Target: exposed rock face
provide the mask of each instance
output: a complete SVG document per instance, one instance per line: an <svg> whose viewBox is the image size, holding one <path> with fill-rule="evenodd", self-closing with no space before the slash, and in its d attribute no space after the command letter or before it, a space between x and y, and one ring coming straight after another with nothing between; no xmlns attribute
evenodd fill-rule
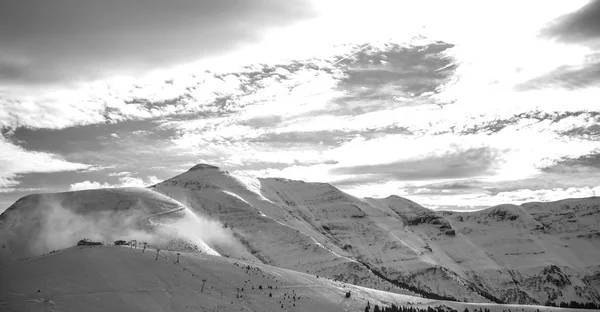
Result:
<svg viewBox="0 0 600 312"><path fill-rule="evenodd" d="M360 199L349 195L327 183L311 183L277 178L255 179L234 176L214 166L201 164L180 175L155 185L145 191L152 195L144 197L144 203L156 208L152 213L166 210L168 205L181 205L196 215L219 221L231 234L236 243L211 242L210 247L224 255L301 271L374 288L435 298L475 301L538 304L563 301L600 302L600 264L595 259L600 259L600 198L593 198L521 205L502 205L472 212L433 211L407 199L396 196ZM123 212L138 209L135 199L98 190L72 193L78 204L91 209L78 211L82 216L99 207ZM21 199L0 217L0 231L30 228L39 217L35 212L40 200L34 196ZM155 220L169 222L156 215Z"/></svg>

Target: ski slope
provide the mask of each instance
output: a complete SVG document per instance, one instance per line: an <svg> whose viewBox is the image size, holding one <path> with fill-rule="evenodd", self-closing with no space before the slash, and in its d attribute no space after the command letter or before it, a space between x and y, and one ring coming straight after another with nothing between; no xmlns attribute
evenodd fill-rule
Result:
<svg viewBox="0 0 600 312"><path fill-rule="evenodd" d="M238 260L195 253L181 253L178 262L176 253L161 251L159 255L152 249L141 250L118 246L88 246L70 248L33 259L0 266L0 310L5 311L324 311L363 311L366 303L382 305L398 304L416 306L445 306L461 311L467 306L471 309L484 306L494 312L510 308L521 311L555 311L560 309L543 307L510 305L472 304L437 301L396 294L355 286L285 269L259 264L251 264ZM349 290L351 294L350 299L344 296Z"/></svg>
<svg viewBox="0 0 600 312"><path fill-rule="evenodd" d="M548 302L600 302L600 198L574 199L551 203L531 203L520 205L503 205L472 212L433 211L407 199L396 196L384 198L356 198L326 183L312 183L276 178L255 179L236 176L211 165L200 164L177 176L147 188L99 190L28 196L18 201L0 217L0 243L7 246L0 251L0 263L7 263L71 246L84 237L110 242L122 238L136 238L159 248L219 255L257 265L269 265L392 293L436 299L489 303L495 302L538 305Z"/></svg>

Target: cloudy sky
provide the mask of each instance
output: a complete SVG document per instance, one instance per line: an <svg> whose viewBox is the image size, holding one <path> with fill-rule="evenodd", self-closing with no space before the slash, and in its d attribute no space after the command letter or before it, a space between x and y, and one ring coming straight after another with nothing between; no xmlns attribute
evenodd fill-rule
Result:
<svg viewBox="0 0 600 312"><path fill-rule="evenodd" d="M149 185L183 172L196 163L211 163L238 175L287 178L330 183L358 197L384 197L395 193L432 208L468 209L499 204L600 195L600 1L453 1L245 0L195 1L113 0L99 1L61 0L51 1L0 1L0 212L26 194L106 187Z"/></svg>

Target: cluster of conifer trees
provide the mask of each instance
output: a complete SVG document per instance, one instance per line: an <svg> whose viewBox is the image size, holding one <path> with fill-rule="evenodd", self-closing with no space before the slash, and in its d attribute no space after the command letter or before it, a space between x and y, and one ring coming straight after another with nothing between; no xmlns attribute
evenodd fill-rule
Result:
<svg viewBox="0 0 600 312"><path fill-rule="evenodd" d="M371 306L369 302L365 308L364 312L449 312L445 308L439 307L433 308L429 306L425 309L418 308L412 307L398 306L394 304L390 306L386 307L380 307L377 305ZM451 309L450 308L450 312L458 312L458 311ZM465 312L469 312L466 309ZM487 309L486 312L490 312Z"/></svg>
<svg viewBox="0 0 600 312"><path fill-rule="evenodd" d="M449 311L441 307L433 308L429 306L425 309L412 307L398 306L394 304L388 307L380 307L377 305L371 306L369 302L363 311L368 312L447 312ZM595 303L591 302L585 303L581 303L573 301L568 303L562 302L558 306L553 303L546 303L547 306L559 307L563 308L584 309L595 309L600 310L600 304ZM472 312L491 312L489 309L475 308ZM463 312L469 312L469 308L465 308ZM503 312L511 312L510 308L509 310L503 310ZM456 310L450 309L450 312L457 312ZM536 310L539 312L539 309Z"/></svg>
<svg viewBox="0 0 600 312"><path fill-rule="evenodd" d="M553 302L548 302L544 305L548 306L565 308L580 309L595 309L600 310L600 304L595 303L591 302L586 303L582 303L574 301L569 301L571 302L562 302L558 305Z"/></svg>

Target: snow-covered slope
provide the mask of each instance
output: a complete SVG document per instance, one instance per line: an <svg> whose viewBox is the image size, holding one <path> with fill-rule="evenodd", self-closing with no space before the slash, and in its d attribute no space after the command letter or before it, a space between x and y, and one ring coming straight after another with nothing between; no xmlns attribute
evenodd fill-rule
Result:
<svg viewBox="0 0 600 312"><path fill-rule="evenodd" d="M234 237L246 247L242 250L236 249L216 248L224 255L246 260L263 263L348 281L357 284L408 294L413 294L378 277L365 266L353 258L352 254L333 235L325 233L321 227L316 228L307 215L308 211L282 203L273 196L278 191L265 189L269 180L257 180L233 176L216 167L205 165L197 165L187 172L151 187L151 189L172 197L184 204L200 216L217 220L233 233ZM321 184L327 188L300 192L295 195L307 197L314 196L315 204L322 199L322 193L335 189L327 184ZM332 220L341 218L337 213L327 216ZM330 198L329 202L336 204L337 198ZM336 189L339 195L346 195ZM284 181L279 178L272 181ZM336 210L333 206L332 213ZM343 213L343 209L337 209Z"/></svg>
<svg viewBox="0 0 600 312"><path fill-rule="evenodd" d="M544 209L530 213L520 206L500 206L477 212L435 212L406 199L395 196L381 199L357 199L326 183L309 183L276 178L256 179L241 179L213 166L198 165L188 172L156 185L154 189L184 202L197 213L208 215L228 225L260 261L279 266L319 274L381 289L399 288L428 297L447 298L474 301L536 303L571 301L586 302L599 300L597 268L593 267L593 260L578 261L583 254L595 258L600 250L591 236L597 233L598 223L587 221L581 224L587 236L578 238L577 246L572 247L560 237L547 233L538 233L543 225L538 221ZM556 268L569 277L571 285L564 285L554 279ZM375 282L369 271L385 280ZM583 243L585 252L578 249Z"/></svg>
<svg viewBox="0 0 600 312"><path fill-rule="evenodd" d="M503 205L473 212L433 211L409 200L396 196L360 199L347 194L327 183L310 183L277 178L254 179L236 176L211 165L200 164L177 176L146 189L124 190L100 190L59 194L54 196L79 198L77 213L81 215L97 215L99 207L121 214L141 210L134 224L146 224L138 229L153 233L162 228L180 229L180 236L190 237L204 245L203 249L256 264L266 264L382 290L430 298L468 301L543 304L549 301L558 304L562 301L600 302L600 281L599 198L569 200L553 203L532 203L519 206ZM39 210L40 198L26 197L13 205L0 219L0 233L31 231L31 227L40 217L29 212ZM7 239L1 237L9 246L10 253L36 243L13 236ZM120 200L116 198L139 198L143 204L120 210ZM94 209L86 209L83 203L99 202ZM61 199L69 203L77 201Z"/></svg>
<svg viewBox="0 0 600 312"><path fill-rule="evenodd" d="M87 238L95 241L112 242L119 239L130 239L182 249L189 248L201 250L207 253L218 254L203 241L199 232L194 230L195 225L202 226L212 226L212 224L202 221L183 205L164 195L144 188L122 188L118 189L103 189L51 194L37 194L24 197L17 201L0 216L0 264L34 256L75 245L81 239Z"/></svg>
<svg viewBox="0 0 600 312"><path fill-rule="evenodd" d="M574 300L579 302L597 301L599 288L591 280L597 279L599 266L600 252L600 242L593 238L593 233L597 233L600 221L597 206L600 201L594 198L588 199L570 200L588 213L577 226L571 226L571 234L563 235L567 228L563 215L566 211L551 208L557 203L525 204L521 206L503 205L475 212L447 212L443 213L457 231L486 254L492 262L501 268L487 267L475 265L469 266L478 277L483 286L498 294L503 301L532 302L544 303L548 301L557 302ZM507 275L513 281L506 281ZM460 261L460 253L455 256Z"/></svg>
<svg viewBox="0 0 600 312"><path fill-rule="evenodd" d="M366 304L383 306L392 304L424 308L428 306L463 311L465 307L471 310L486 309L496 312L510 309L529 312L567 312L569 309L530 306L475 304L437 301L369 289L263 264L250 264L243 261L194 253L181 252L178 264L176 253L161 251L159 255L152 248L144 251L114 246L93 246L89 247L74 247L25 261L0 266L0 310L13 311L324 311L363 311ZM345 296L350 291L350 298Z"/></svg>

